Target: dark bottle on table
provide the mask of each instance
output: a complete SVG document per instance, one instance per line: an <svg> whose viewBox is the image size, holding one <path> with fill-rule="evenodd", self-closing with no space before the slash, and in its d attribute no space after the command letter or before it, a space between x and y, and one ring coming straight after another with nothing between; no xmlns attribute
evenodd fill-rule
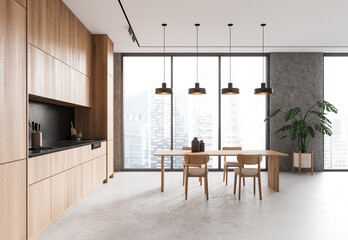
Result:
<svg viewBox="0 0 348 240"><path fill-rule="evenodd" d="M200 143L197 137L193 137L195 138L193 139L191 144L192 150L192 152L200 152Z"/></svg>
<svg viewBox="0 0 348 240"><path fill-rule="evenodd" d="M204 152L205 150L205 144L203 140L200 140L200 152Z"/></svg>

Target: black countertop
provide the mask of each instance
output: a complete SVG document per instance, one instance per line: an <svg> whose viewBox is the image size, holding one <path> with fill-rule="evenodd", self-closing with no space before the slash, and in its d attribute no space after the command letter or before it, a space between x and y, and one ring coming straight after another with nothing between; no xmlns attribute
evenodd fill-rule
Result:
<svg viewBox="0 0 348 240"><path fill-rule="evenodd" d="M102 139L100 140L83 140L77 141L71 140L65 141L61 141L51 144L48 146L44 146L40 148L35 149L31 148L29 150L29 158L43 155L61 151L83 146L90 145L97 143L106 141L106 139Z"/></svg>

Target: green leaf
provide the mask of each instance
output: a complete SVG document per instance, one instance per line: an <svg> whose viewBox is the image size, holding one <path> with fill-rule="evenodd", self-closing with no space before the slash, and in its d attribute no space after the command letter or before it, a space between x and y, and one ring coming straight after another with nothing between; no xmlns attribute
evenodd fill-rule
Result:
<svg viewBox="0 0 348 240"><path fill-rule="evenodd" d="M337 113L338 111L336 107L330 103L324 100L320 101L318 101L317 104L319 107L329 112L332 112Z"/></svg>
<svg viewBox="0 0 348 240"><path fill-rule="evenodd" d="M331 136L332 134L331 128L326 126L327 125L321 124L316 124L315 127L316 130L321 133L325 135Z"/></svg>
<svg viewBox="0 0 348 240"><path fill-rule="evenodd" d="M318 116L321 120L330 124L332 124L332 122L324 115L328 115L326 113L317 111L309 111L309 112Z"/></svg>
<svg viewBox="0 0 348 240"><path fill-rule="evenodd" d="M295 121L291 126L291 128L289 130L290 138L293 140L297 140L298 136L298 121Z"/></svg>
<svg viewBox="0 0 348 240"><path fill-rule="evenodd" d="M307 129L309 134L313 139L315 137L315 133L314 129L310 126L307 127Z"/></svg>
<svg viewBox="0 0 348 240"><path fill-rule="evenodd" d="M264 121L265 122L269 120L271 118L277 115L281 110L280 108L278 109L277 109L270 114Z"/></svg>
<svg viewBox="0 0 348 240"><path fill-rule="evenodd" d="M281 137L280 136L280 140L286 138L288 136L286 135Z"/></svg>
<svg viewBox="0 0 348 240"><path fill-rule="evenodd" d="M300 109L299 107L297 107L290 109L286 114L285 112L284 119L286 121L288 121L292 119L297 115L299 114L301 110Z"/></svg>
<svg viewBox="0 0 348 240"><path fill-rule="evenodd" d="M293 126L291 125L287 125L285 126L284 126L277 130L278 134L280 132L283 132L288 130Z"/></svg>

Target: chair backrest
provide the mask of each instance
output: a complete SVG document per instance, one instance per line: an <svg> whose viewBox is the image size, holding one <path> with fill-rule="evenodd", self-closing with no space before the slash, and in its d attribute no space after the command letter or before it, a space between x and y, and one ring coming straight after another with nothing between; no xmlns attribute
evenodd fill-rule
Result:
<svg viewBox="0 0 348 240"><path fill-rule="evenodd" d="M207 164L209 160L209 155L207 154L185 154L184 158L188 165L193 164Z"/></svg>
<svg viewBox="0 0 348 240"><path fill-rule="evenodd" d="M223 147L222 150L242 150L242 147Z"/></svg>
<svg viewBox="0 0 348 240"><path fill-rule="evenodd" d="M192 147L182 147L182 150L192 150Z"/></svg>
<svg viewBox="0 0 348 240"><path fill-rule="evenodd" d="M237 157L238 162L242 165L253 165L258 164L259 166L262 160L262 155L249 155L239 154Z"/></svg>

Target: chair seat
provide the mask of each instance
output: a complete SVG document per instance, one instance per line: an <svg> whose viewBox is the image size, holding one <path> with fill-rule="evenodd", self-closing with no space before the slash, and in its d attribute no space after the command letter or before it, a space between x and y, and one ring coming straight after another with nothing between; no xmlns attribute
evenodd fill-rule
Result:
<svg viewBox="0 0 348 240"><path fill-rule="evenodd" d="M223 164L230 167L239 167L240 165L240 163L235 161L227 161Z"/></svg>
<svg viewBox="0 0 348 240"><path fill-rule="evenodd" d="M242 176L257 176L258 174L258 169L256 168L242 168L241 173L242 171ZM235 174L239 175L240 169L241 168L237 168L234 170Z"/></svg>
<svg viewBox="0 0 348 240"><path fill-rule="evenodd" d="M190 164L190 167L200 167L204 164ZM183 161L183 165L187 165L187 162L185 161Z"/></svg>
<svg viewBox="0 0 348 240"><path fill-rule="evenodd" d="M189 171L189 177L204 177L205 175L205 168L190 168ZM185 170L185 173L187 173L187 167ZM208 173L208 170L207 171Z"/></svg>

